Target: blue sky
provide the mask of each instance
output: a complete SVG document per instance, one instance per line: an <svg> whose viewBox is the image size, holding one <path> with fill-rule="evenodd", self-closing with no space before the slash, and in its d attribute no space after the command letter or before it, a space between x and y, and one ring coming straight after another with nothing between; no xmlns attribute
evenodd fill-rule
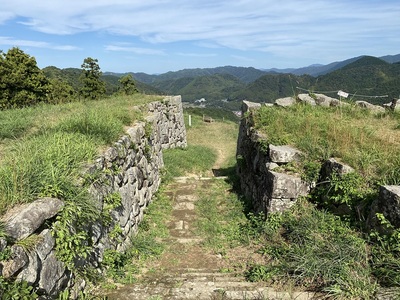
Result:
<svg viewBox="0 0 400 300"><path fill-rule="evenodd" d="M85 57L97 58L102 71L160 73L188 68L202 68L228 65L261 68L273 68L302 67L317 63L325 64L361 55L382 56L400 54L400 0L394 0L194 0L37 0L0 0L0 48L5 52L16 45L28 54L35 57L40 68L51 65L61 68L74 67L79 69Z"/></svg>

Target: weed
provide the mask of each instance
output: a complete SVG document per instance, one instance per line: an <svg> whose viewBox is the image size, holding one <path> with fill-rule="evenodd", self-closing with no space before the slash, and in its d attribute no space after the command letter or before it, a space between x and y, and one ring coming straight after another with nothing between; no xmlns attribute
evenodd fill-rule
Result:
<svg viewBox="0 0 400 300"><path fill-rule="evenodd" d="M38 235L33 234L28 237L19 241L15 244L23 248L25 252L31 252L35 250L37 245L43 240L43 237Z"/></svg>
<svg viewBox="0 0 400 300"><path fill-rule="evenodd" d="M17 281L11 282L1 276L0 277L0 299L5 300L11 299L16 300L34 300L38 298L38 296L34 290L32 286L31 286L25 281Z"/></svg>

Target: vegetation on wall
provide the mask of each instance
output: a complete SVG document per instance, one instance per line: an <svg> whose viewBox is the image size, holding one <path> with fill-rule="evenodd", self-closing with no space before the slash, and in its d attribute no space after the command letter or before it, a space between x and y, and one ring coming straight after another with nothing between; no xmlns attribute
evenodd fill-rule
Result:
<svg viewBox="0 0 400 300"><path fill-rule="evenodd" d="M399 229L394 227L381 215L376 215L384 231L368 230L368 222L372 200L376 198L378 184L399 184L400 173L398 121L398 113L389 112L381 114L374 114L351 105L338 108L313 107L299 104L289 108L263 107L253 113L256 128L266 134L265 144L284 145L291 145L303 151L303 157L299 164L290 166L290 171L299 173L306 177L310 178L306 171L309 166L320 166L314 172L319 169L326 159L333 157L353 167L355 172L340 176L335 173L317 184L310 196L306 199L301 199L293 208L282 214L269 214L266 218L258 215L251 224L256 233L255 237L263 242L260 252L264 254L265 262L254 265L248 271L247 275L250 280L261 280L276 284L294 284L313 290L322 291L335 298L351 298L370 299L374 298L380 286L395 288L391 295L399 295L400 281L397 275L400 269Z"/></svg>

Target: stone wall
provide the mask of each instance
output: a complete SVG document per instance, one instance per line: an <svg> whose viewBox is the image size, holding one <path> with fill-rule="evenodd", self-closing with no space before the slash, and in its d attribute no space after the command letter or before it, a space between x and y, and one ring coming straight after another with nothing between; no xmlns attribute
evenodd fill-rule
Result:
<svg viewBox="0 0 400 300"><path fill-rule="evenodd" d="M265 145L265 139L262 134L255 130L251 115L253 111L261 107L260 103L253 103L244 101L242 108L243 115L248 116L241 120L237 146L237 171L240 178L241 190L246 197L252 200L255 211L265 213L282 211L289 208L294 204L298 197L307 195L309 191L308 185L298 176L286 173L281 171L287 163L297 159L300 154L297 150L287 146L283 146Z"/></svg>
<svg viewBox="0 0 400 300"><path fill-rule="evenodd" d="M126 134L105 151L95 162L84 170L82 178L95 178L90 185L89 192L93 196L96 206L102 211L107 210L106 197L117 194L122 204L108 212L112 219L107 226L100 220L87 225L87 231L90 235L92 249L89 256L86 260L78 262L82 265L88 264L97 269L101 274L101 263L105 251L109 249L123 251L128 247L138 230L138 226L142 220L145 208L149 205L161 182L160 171L163 166L163 160L162 149L178 147L186 147L186 133L180 96L166 98L162 101L148 104L146 122L138 122L126 130ZM6 248L11 249L11 259L0 262L0 276L28 281L42 295L42 299L53 298L61 291L67 288L84 289L86 281L82 280L77 281L74 276L56 256L55 249L55 240L52 234L52 225L56 220L55 216L63 209L64 205L62 200L50 198L43 198L14 210L8 213L3 219L8 234L13 242L0 237L0 251ZM25 250L18 242L33 235L37 235L35 249ZM109 235L116 226L120 228L118 240Z"/></svg>
<svg viewBox="0 0 400 300"><path fill-rule="evenodd" d="M287 174L283 171L285 164L296 159L301 153L297 150L287 146L278 146L267 144L265 136L254 128L252 113L261 107L262 104L243 101L242 111L243 117L240 126L237 147L237 171L240 178L241 189L244 195L252 201L255 211L267 213L281 211L291 207L299 196L306 195L315 183L307 184L303 182L300 177L292 174ZM379 228L379 222L376 217L377 213L382 214L395 228L400 228L400 186L380 186L378 195L371 206L370 213L367 223L369 228ZM319 184L323 184L333 172L340 176L355 171L353 168L334 159L330 158L322 164L319 173ZM293 105L292 99L283 98L275 104L279 106Z"/></svg>

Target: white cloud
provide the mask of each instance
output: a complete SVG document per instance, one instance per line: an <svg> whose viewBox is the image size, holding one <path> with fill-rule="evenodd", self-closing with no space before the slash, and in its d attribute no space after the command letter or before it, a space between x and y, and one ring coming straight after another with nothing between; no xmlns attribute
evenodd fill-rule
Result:
<svg viewBox="0 0 400 300"><path fill-rule="evenodd" d="M218 55L214 53L190 53L178 52L177 55L188 57L203 57L205 58L210 57L214 57Z"/></svg>
<svg viewBox="0 0 400 300"><path fill-rule="evenodd" d="M245 50L260 50L279 55L282 50L290 54L313 56L312 49L325 49L329 47L346 47L346 43L359 45L368 39L380 39L382 44L391 42L392 47L400 29L400 6L397 0L379 0L359 1L337 0L288 0L284 1L266 0L238 0L234 1L220 0L150 0L142 1L120 0L100 0L92 1L70 0L46 0L38 1L18 0L10 1L0 0L2 11L0 21L16 16L22 18L21 24L40 32L60 35L96 31L103 31L118 35L140 37L143 41L155 44L185 41L193 41L204 47L218 47ZM162 51L150 49L110 45L105 48L109 51L128 51L140 54L162 54Z"/></svg>
<svg viewBox="0 0 400 300"><path fill-rule="evenodd" d="M165 55L164 51L156 49L142 48L138 47L126 46L126 43L123 44L125 45L109 45L105 46L105 50L108 51L127 52L131 52L136 54L153 55Z"/></svg>
<svg viewBox="0 0 400 300"><path fill-rule="evenodd" d="M16 39L8 37L0 36L0 45L5 45L14 47L28 47L43 48L66 51L79 50L79 48L74 46L68 45L56 45L46 42L40 41L26 40Z"/></svg>

